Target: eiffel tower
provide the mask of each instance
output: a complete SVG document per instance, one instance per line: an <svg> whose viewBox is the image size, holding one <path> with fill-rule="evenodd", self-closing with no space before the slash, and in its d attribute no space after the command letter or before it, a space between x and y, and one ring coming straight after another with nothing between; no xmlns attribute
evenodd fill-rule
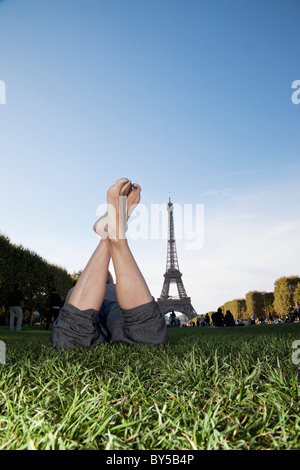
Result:
<svg viewBox="0 0 300 470"><path fill-rule="evenodd" d="M190 319L198 316L191 303L191 298L187 296L182 280L182 274L179 270L179 268L174 230L173 205L169 196L169 201L167 205L168 215L168 234L167 257L166 271L164 275L164 282L160 298L156 299L163 314L173 311L177 311L186 315ZM178 292L178 297L170 296L169 293L171 283L176 283Z"/></svg>

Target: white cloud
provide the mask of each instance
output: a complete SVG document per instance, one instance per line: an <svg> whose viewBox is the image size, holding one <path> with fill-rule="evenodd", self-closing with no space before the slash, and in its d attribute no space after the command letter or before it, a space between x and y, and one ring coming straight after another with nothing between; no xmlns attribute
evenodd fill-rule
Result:
<svg viewBox="0 0 300 470"><path fill-rule="evenodd" d="M270 231L270 236L286 234L290 232L297 231L295 230L299 231L300 227L300 221L287 221L283 222L274 226Z"/></svg>
<svg viewBox="0 0 300 470"><path fill-rule="evenodd" d="M199 196L205 197L209 196L228 195L229 193L227 189L213 189L200 194Z"/></svg>
<svg viewBox="0 0 300 470"><path fill-rule="evenodd" d="M255 192L251 191L252 192L246 193L238 194L232 197L232 200L236 202L250 202L259 199L263 199L266 195L270 193L270 190L266 189L264 190L263 190Z"/></svg>

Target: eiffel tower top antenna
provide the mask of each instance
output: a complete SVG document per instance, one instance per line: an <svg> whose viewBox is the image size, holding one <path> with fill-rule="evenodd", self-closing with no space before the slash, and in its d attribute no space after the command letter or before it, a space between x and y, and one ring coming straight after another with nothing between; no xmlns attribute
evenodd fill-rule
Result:
<svg viewBox="0 0 300 470"><path fill-rule="evenodd" d="M173 205L171 201L170 192L169 194L169 200L167 209L169 214L168 221L168 242L167 257L167 261L166 268L167 272L171 270L175 270L175 269L179 271L179 266L177 254L176 244L175 237L174 222L173 213L174 209Z"/></svg>

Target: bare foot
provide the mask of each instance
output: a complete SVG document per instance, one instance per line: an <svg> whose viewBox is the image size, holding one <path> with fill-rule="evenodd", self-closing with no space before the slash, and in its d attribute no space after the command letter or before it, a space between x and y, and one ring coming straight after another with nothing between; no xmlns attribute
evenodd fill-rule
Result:
<svg viewBox="0 0 300 470"><path fill-rule="evenodd" d="M126 238L127 221L140 200L141 187L137 184L132 184L127 178L122 178L110 187L107 193L107 200L108 210L94 225L93 230L104 239L108 238L113 240Z"/></svg>

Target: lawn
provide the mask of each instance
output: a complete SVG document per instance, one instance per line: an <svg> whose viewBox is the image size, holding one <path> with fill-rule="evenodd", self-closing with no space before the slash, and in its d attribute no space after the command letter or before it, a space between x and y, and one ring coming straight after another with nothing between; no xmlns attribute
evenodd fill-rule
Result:
<svg viewBox="0 0 300 470"><path fill-rule="evenodd" d="M58 352L49 344L49 332L39 328L23 328L22 333L10 333L7 327L0 327L0 339L6 343L6 363L0 365L0 450L28 449L49 450L55 449L82 450L94 449L111 450L217 450L300 449L299 386L299 366L292 359L292 343L300 338L300 324L258 325L230 328L168 328L169 343L166 347L150 348L142 346L104 345L92 350L77 350Z"/></svg>

